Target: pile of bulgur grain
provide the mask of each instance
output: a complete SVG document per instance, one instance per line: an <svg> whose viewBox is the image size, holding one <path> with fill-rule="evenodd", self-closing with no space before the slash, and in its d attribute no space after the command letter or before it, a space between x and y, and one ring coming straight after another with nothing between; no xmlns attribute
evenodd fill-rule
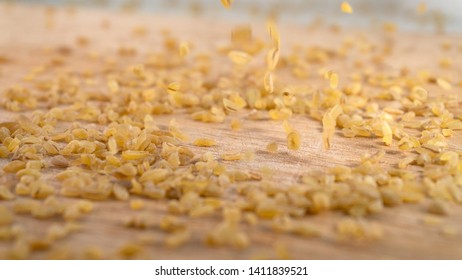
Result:
<svg viewBox="0 0 462 280"><path fill-rule="evenodd" d="M368 221L368 217L404 203L422 203L430 214L449 215L453 205L462 203L462 173L461 152L449 145L447 139L462 128L461 116L452 113L460 101L446 98L446 94L461 86L461 82L417 69L411 74L404 71L398 75L388 75L363 68L353 73L342 73L325 67L327 61L347 57L350 51L356 50L375 57L371 63L380 64L393 49L393 42L378 53L367 41L346 41L335 51L308 46L301 56L297 48L281 50L281 40L275 19L267 21L268 38L254 37L249 26L238 26L232 31L231 42L211 53L194 53L193 42L185 42L163 32L163 51L138 64L121 66L100 58L104 69L97 71L55 73L54 67L66 63L70 49L58 49L48 64L40 66L25 77L24 84L11 86L2 93L0 106L16 114L15 121L0 122L0 157L6 160L2 167L0 183L0 199L13 201L7 206L0 204L0 239L9 243L1 258L29 259L35 251L51 249L57 241L84 230L80 224L102 203L109 200L126 201L134 214L119 225L136 231L158 229L168 233L162 244L174 248L191 242L191 225L199 219L218 216L220 220L213 229L202 232L204 245L240 249L253 245L243 225L254 227L269 221L268 231L314 239L323 234L315 225L300 219L328 211L342 212L346 215L335 227L340 240L374 240L382 238L384 229ZM380 139L384 146L396 147L401 158L396 166L384 166L380 162L386 153L384 149L364 155L355 166L336 166L321 172L308 172L299 177L296 184L280 185L264 172L232 168L233 161L253 161L256 151L224 151L218 157L206 149L220 149L218 139L204 138L190 139L175 118L166 126L157 124L156 115L187 113L192 120L203 123L204 131L212 123L231 121L231 129L238 132L247 119L233 117L238 113L245 114L248 119L274 122L283 126L288 152L299 150L305 140L290 122L294 115L305 116L318 121L323 126L322 141L326 150L335 144L335 137ZM154 242L151 235L120 246L116 256L109 256L98 247L88 247L80 258L129 258L139 256L145 245ZM310 89L278 80L278 72L289 72L293 80L311 82L306 69L316 64L319 76L326 80L325 87ZM24 214L40 221L56 221L41 238L32 237L15 218ZM167 213L159 222L137 213L152 201L165 203ZM228 58L229 76L215 78L211 60ZM283 156L277 142L269 141L261 148L274 155ZM247 68L248 64L265 54L266 66ZM441 233L448 236L458 234L452 226L444 226ZM119 49L119 56L131 56L135 50L127 47ZM340 9L346 13L353 13L351 6L344 2ZM64 247L54 251L58 256L69 257ZM137 27L133 36L144 36L145 28ZM82 36L77 42L79 48L90 43ZM87 85L105 88L100 91L83 90ZM441 90L431 92L426 88L430 84L438 85ZM192 146L203 148L201 153L193 152ZM222 1L224 6L230 9L232 1ZM8 57L0 56L0 64L8 62ZM288 253L279 247L281 259ZM425 223L439 224L430 217ZM235 195L228 196L231 188Z"/></svg>

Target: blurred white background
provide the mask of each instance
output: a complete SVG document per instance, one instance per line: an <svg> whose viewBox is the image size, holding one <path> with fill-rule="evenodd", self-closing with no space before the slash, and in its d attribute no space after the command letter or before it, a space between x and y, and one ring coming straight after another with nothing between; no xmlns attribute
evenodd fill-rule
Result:
<svg viewBox="0 0 462 280"><path fill-rule="evenodd" d="M14 2L36 4L67 5L84 6L103 8L133 10L141 10L145 12L157 12L182 14L191 12L197 15L234 18L238 20L250 20L256 17L264 17L277 11L279 18L284 21L295 21L308 24L314 20L322 20L328 23L335 23L344 26L356 26L365 27L390 22L398 24L399 28L406 30L431 32L436 30L454 33L462 33L462 0L348 0L354 10L354 15L348 15L340 13L339 8L341 0L235 0L231 10L224 10L219 0L0 0L4 2ZM422 14L422 4L427 8Z"/></svg>

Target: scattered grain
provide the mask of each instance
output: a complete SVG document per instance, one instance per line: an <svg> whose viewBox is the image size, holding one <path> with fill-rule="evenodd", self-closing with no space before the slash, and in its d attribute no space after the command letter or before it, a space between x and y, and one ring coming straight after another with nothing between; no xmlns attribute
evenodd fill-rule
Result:
<svg viewBox="0 0 462 280"><path fill-rule="evenodd" d="M277 143L273 142L270 143L266 145L268 146L266 148L268 152L273 153L277 153L278 151L278 147Z"/></svg>
<svg viewBox="0 0 462 280"><path fill-rule="evenodd" d="M228 54L229 59L235 64L238 65L245 65L249 63L252 57L247 53L240 51L230 51Z"/></svg>
<svg viewBox="0 0 462 280"><path fill-rule="evenodd" d="M133 210L140 210L144 208L144 204L143 200L138 199L134 199L130 201L130 208Z"/></svg>
<svg viewBox="0 0 462 280"><path fill-rule="evenodd" d="M221 157L224 161L234 161L241 160L242 158L242 154L239 152L236 152L232 153L222 154Z"/></svg>
<svg viewBox="0 0 462 280"><path fill-rule="evenodd" d="M298 133L298 132L293 131L287 135L287 145L288 149L293 150L298 150L300 147L301 143L301 139L299 134Z"/></svg>
<svg viewBox="0 0 462 280"><path fill-rule="evenodd" d="M442 215L448 215L450 211L448 203L441 200L433 200L429 206L428 207L428 212L433 214Z"/></svg>
<svg viewBox="0 0 462 280"><path fill-rule="evenodd" d="M444 79L440 78L439 77L436 81L437 84L443 89L448 91L452 89L452 87L450 83Z"/></svg>
<svg viewBox="0 0 462 280"><path fill-rule="evenodd" d="M167 247L174 248L178 247L184 244L191 238L191 234L189 230L178 230L169 235L165 240L165 243Z"/></svg>

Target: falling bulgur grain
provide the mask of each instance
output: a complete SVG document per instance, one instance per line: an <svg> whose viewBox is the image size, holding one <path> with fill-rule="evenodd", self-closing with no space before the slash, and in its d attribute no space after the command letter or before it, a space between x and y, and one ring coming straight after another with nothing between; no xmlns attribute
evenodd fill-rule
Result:
<svg viewBox="0 0 462 280"><path fill-rule="evenodd" d="M416 10L418 15L422 15L426 13L428 8L427 7L426 3L424 2L420 2L417 7Z"/></svg>
<svg viewBox="0 0 462 280"><path fill-rule="evenodd" d="M442 78L438 78L436 81L437 84L443 89L448 91L452 89L452 85L449 82Z"/></svg>
<svg viewBox="0 0 462 280"><path fill-rule="evenodd" d="M232 3L234 0L221 0L222 5L226 8L229 9L231 7Z"/></svg>
<svg viewBox="0 0 462 280"><path fill-rule="evenodd" d="M335 89L338 87L339 79L338 74L334 72L331 72L329 76L328 75L329 80L329 84L330 88Z"/></svg>
<svg viewBox="0 0 462 280"><path fill-rule="evenodd" d="M275 21L271 18L267 21L267 25L268 33L269 34L275 48L276 47L278 50L280 46L280 37L279 32L276 25Z"/></svg>
<svg viewBox="0 0 462 280"><path fill-rule="evenodd" d="M343 13L347 13L349 14L353 13L353 9L349 3L344 1L344 2L341 3L341 10Z"/></svg>
<svg viewBox="0 0 462 280"><path fill-rule="evenodd" d="M274 89L274 87L273 76L271 72L266 72L266 73L263 80L265 90L270 94L273 93Z"/></svg>
<svg viewBox="0 0 462 280"><path fill-rule="evenodd" d="M180 44L179 53L180 57L184 58L185 57L189 54L190 51L189 44L185 42L183 42Z"/></svg>
<svg viewBox="0 0 462 280"><path fill-rule="evenodd" d="M268 51L267 58L267 70L269 71L273 71L276 67L278 63L280 54L279 48L275 47L274 47Z"/></svg>
<svg viewBox="0 0 462 280"><path fill-rule="evenodd" d="M5 206L1 205L0 206L0 226L4 226L9 225L13 222L13 215Z"/></svg>

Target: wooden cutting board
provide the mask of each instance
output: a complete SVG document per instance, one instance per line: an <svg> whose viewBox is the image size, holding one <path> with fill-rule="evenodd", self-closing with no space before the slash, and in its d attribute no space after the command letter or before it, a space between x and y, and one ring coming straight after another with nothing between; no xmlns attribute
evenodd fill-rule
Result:
<svg viewBox="0 0 462 280"><path fill-rule="evenodd" d="M426 204L406 205L386 209L381 213L366 219L381 226L384 232L383 238L374 241L338 240L334 225L345 215L333 211L303 218L318 227L322 233L321 237L303 238L292 235L275 233L270 229L270 223L264 222L255 227L243 227L250 237L251 245L248 249L210 248L203 244L204 234L219 222L219 216L194 220L191 224L192 240L180 248L170 249L162 244L166 234L158 229L135 230L124 227L123 220L133 215L128 202L112 201L96 202L94 212L81 220L82 230L56 243L50 249L35 251L31 257L38 259L50 257L85 258L84 251L93 245L102 249L104 258L117 258L117 250L124 244L141 240L148 234L154 240L145 246L138 258L167 259L245 259L257 257L278 258L275 247L286 247L291 258L302 259L462 259L462 207L454 204L450 215L441 217L441 224L430 226L423 221L428 215L425 210ZM0 59L0 88L0 92L14 85L30 86L24 78L42 64L49 62L59 52L68 54L65 63L58 67L73 72L89 70L97 72L102 67L95 57L116 60L119 65L131 65L143 62L147 54L160 47L160 30L169 29L172 35L182 40L193 42L194 52L209 51L228 41L231 30L238 23L212 18L181 17L176 15L143 14L60 8L53 10L40 6L0 4ZM394 147L386 147L378 139L358 138L343 138L339 132L335 135L332 148L326 152L322 149L321 124L307 116L298 115L292 118L292 124L302 135L302 147L297 151L287 150L284 130L280 122L268 120L260 121L247 119L248 111L234 114L222 124L205 124L191 120L188 114L181 111L171 115L154 116L157 124L166 127L173 117L191 139L206 137L215 139L219 145L210 149L216 155L231 151L255 151L255 160L229 163L230 167L259 171L265 166L275 171L271 178L278 184L287 185L297 182L302 174L312 170L320 170L340 164L352 166L360 160L361 153L373 153L383 148L387 152L383 160L385 166L394 166L403 155ZM381 65L383 73L398 73L404 69L426 69L452 75L461 80L462 50L462 35L399 33L386 36L379 29L368 30L320 26L286 25L280 26L283 47L281 52L289 52L293 44L338 48L344 39L365 36L372 43L380 44L388 40L395 44L394 52ZM58 219L38 220L25 215L15 215L15 222L23 227L32 237L41 238L52 224L63 223ZM140 212L158 221L167 214L165 202L145 200L146 207ZM354 58L333 61L329 68L337 69L341 84L346 82L348 74L355 70ZM265 37L264 22L256 20L252 25L255 35ZM0 109L0 122L13 121L17 113ZM136 49L136 55L121 58L117 53L121 47ZM461 133L457 132L450 140L451 147L462 149ZM277 142L280 148L277 154L266 153L266 144L272 141ZM231 118L242 120L242 130L233 132L230 128ZM456 228L459 232L453 236L444 236L441 232L446 225ZM306 82L318 87L327 82L321 78L309 77ZM452 68L441 68L439 61L446 56L452 60ZM0 240L0 257L4 255L12 243ZM206 149L187 145L196 153L202 153ZM51 181L59 170L52 170L46 176ZM461 93L461 85L453 87L451 94ZM454 47L445 51L440 45L449 43ZM9 208L16 201L0 201ZM263 63L263 57L251 65L257 66ZM223 68L231 67L225 59L221 64ZM83 37L87 38L88 44L80 44ZM3 158L0 167L8 162ZM284 79L283 72L276 79ZM363 60L364 68L370 62ZM428 90L441 90L436 86Z"/></svg>

